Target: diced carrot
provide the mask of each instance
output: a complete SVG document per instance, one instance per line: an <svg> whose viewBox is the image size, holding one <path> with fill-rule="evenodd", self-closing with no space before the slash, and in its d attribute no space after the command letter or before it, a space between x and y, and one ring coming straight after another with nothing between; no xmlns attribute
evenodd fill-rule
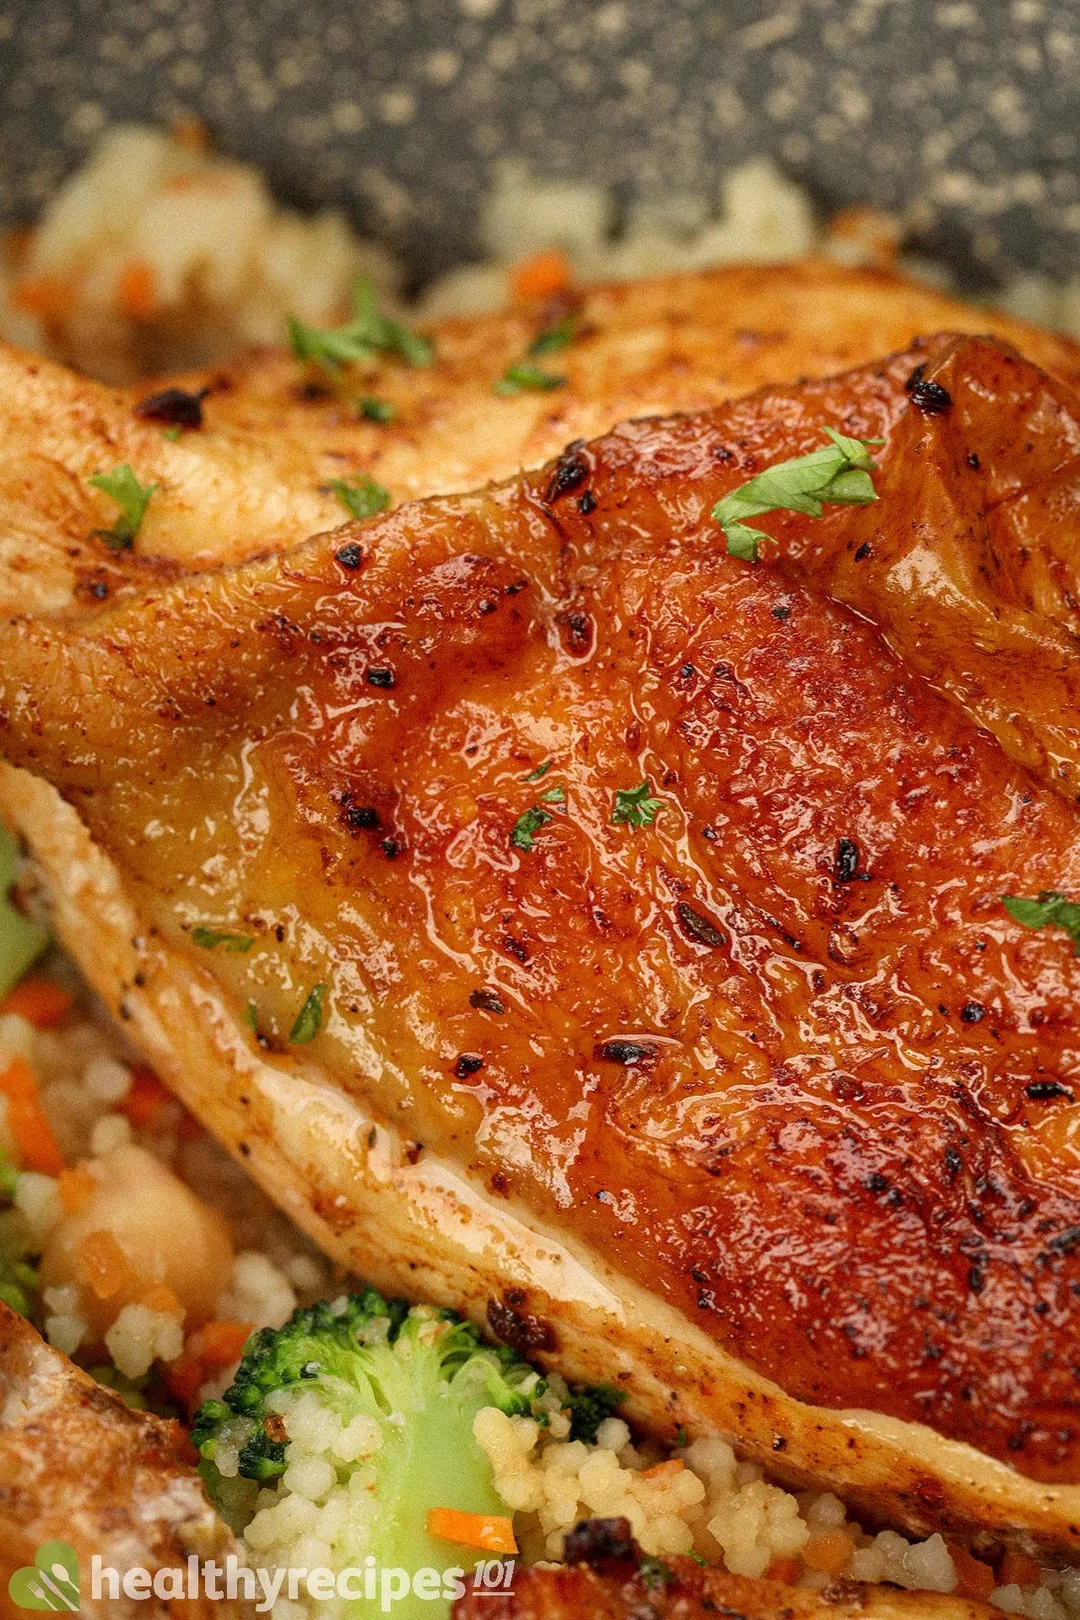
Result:
<svg viewBox="0 0 1080 1620"><path fill-rule="evenodd" d="M974 1557L966 1548L950 1542L947 1546L959 1579L955 1595L965 1598L985 1601L999 1583L998 1578L990 1565Z"/></svg>
<svg viewBox="0 0 1080 1620"><path fill-rule="evenodd" d="M162 1109L173 1099L153 1070L143 1065L133 1067L130 1090L118 1106L136 1128L152 1128L160 1115Z"/></svg>
<svg viewBox="0 0 1080 1620"><path fill-rule="evenodd" d="M433 1538L494 1553L512 1554L518 1551L511 1518L504 1516L472 1513L450 1508L431 1508L427 1515L427 1531Z"/></svg>
<svg viewBox="0 0 1080 1620"><path fill-rule="evenodd" d="M512 275L512 289L514 298L520 302L528 302L551 297L565 290L572 285L574 278L573 268L565 254L556 248L538 253L519 263L514 269Z"/></svg>
<svg viewBox="0 0 1080 1620"><path fill-rule="evenodd" d="M144 260L131 260L116 279L116 300L123 313L135 320L147 320L153 315L157 306L156 291L156 277L153 267Z"/></svg>
<svg viewBox="0 0 1080 1620"><path fill-rule="evenodd" d="M189 1355L186 1348L179 1358L167 1366L166 1379L168 1391L177 1402L189 1411L197 1404L200 1389L206 1381L207 1375L204 1364L196 1355Z"/></svg>
<svg viewBox="0 0 1080 1620"><path fill-rule="evenodd" d="M7 1100L6 1124L15 1146L19 1167L57 1177L66 1166L50 1125L41 1107L35 1076L25 1058L17 1057L0 1073L0 1092Z"/></svg>
<svg viewBox="0 0 1080 1620"><path fill-rule="evenodd" d="M771 1563L766 1571L766 1578L787 1584L795 1584L801 1575L802 1567L798 1559L790 1558L778 1558Z"/></svg>
<svg viewBox="0 0 1080 1620"><path fill-rule="evenodd" d="M65 1212L71 1214L76 1213L85 1206L97 1186L97 1180L85 1166L80 1165L72 1169L65 1169L60 1174L58 1182L59 1196Z"/></svg>
<svg viewBox="0 0 1080 1620"><path fill-rule="evenodd" d="M39 975L30 975L19 982L0 1003L0 1014L16 1014L40 1029L52 1028L64 1018L72 1006L72 995L55 981Z"/></svg>
<svg viewBox="0 0 1080 1620"><path fill-rule="evenodd" d="M140 1303L150 1311L172 1315L183 1315L183 1309L173 1291L165 1284L157 1283L141 1296Z"/></svg>
<svg viewBox="0 0 1080 1620"><path fill-rule="evenodd" d="M841 1574L850 1562L853 1546L851 1538L840 1529L817 1532L812 1536L801 1552L802 1560L809 1568L833 1576Z"/></svg>
<svg viewBox="0 0 1080 1620"><path fill-rule="evenodd" d="M205 1324L194 1336L199 1342L199 1353L204 1364L211 1368L219 1368L231 1365L240 1358L245 1344L254 1330L252 1324L223 1321L213 1321Z"/></svg>
<svg viewBox="0 0 1080 1620"><path fill-rule="evenodd" d="M49 322L61 321L72 313L77 299L77 287L70 278L55 274L44 273L22 277L15 281L10 292L11 302L22 312Z"/></svg>
<svg viewBox="0 0 1080 1620"><path fill-rule="evenodd" d="M123 1289L129 1288L134 1280L130 1265L121 1247L111 1232L100 1230L86 1234L76 1249L76 1260L80 1278L99 1299L111 1299Z"/></svg>
<svg viewBox="0 0 1080 1620"><path fill-rule="evenodd" d="M998 1585L1014 1584L1022 1587L1038 1586L1042 1584L1043 1576L1042 1569L1035 1559L1015 1547L1009 1547L1006 1552L998 1573Z"/></svg>
<svg viewBox="0 0 1080 1620"><path fill-rule="evenodd" d="M638 1477L643 1480L661 1481L673 1478L685 1470L685 1463L679 1459L669 1459L642 1471Z"/></svg>

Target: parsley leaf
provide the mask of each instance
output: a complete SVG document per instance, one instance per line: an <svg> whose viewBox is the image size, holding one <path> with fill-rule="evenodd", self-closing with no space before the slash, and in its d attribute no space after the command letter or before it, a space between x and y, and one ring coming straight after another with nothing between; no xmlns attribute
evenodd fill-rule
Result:
<svg viewBox="0 0 1080 1620"><path fill-rule="evenodd" d="M495 393L505 396L515 396L527 391L552 391L565 386L567 380L565 376L554 375L527 361L511 364L495 386Z"/></svg>
<svg viewBox="0 0 1080 1620"><path fill-rule="evenodd" d="M640 1560L638 1569L642 1584L650 1591L657 1591L673 1584L676 1579L675 1573L669 1565L662 1560L652 1555L643 1555Z"/></svg>
<svg viewBox="0 0 1080 1620"><path fill-rule="evenodd" d="M348 364L371 361L379 354L395 354L414 367L426 367L432 363L434 352L432 343L379 311L374 287L366 276L356 278L353 289L353 318L340 328L324 329L308 327L292 316L287 318L288 336L294 354L300 361L310 361L333 373Z"/></svg>
<svg viewBox="0 0 1080 1620"><path fill-rule="evenodd" d="M538 358L548 354L560 352L571 344L575 335L574 317L567 315L555 325L541 332L530 345L527 353L530 358Z"/></svg>
<svg viewBox="0 0 1080 1620"><path fill-rule="evenodd" d="M651 797L651 786L646 778L637 788L630 790L616 790L611 823L639 827L652 824L663 807L663 800Z"/></svg>
<svg viewBox="0 0 1080 1620"><path fill-rule="evenodd" d="M533 806L524 812L515 823L510 835L510 843L521 850L531 851L534 847L534 835L542 827L553 820L552 814L538 806Z"/></svg>
<svg viewBox="0 0 1080 1620"><path fill-rule="evenodd" d="M367 475L360 475L352 484L340 480L331 482L330 488L346 511L356 520L372 516L390 506L390 492Z"/></svg>
<svg viewBox="0 0 1080 1620"><path fill-rule="evenodd" d="M539 780L551 770L554 761L546 761L538 766L523 778L521 780L526 783L531 783Z"/></svg>
<svg viewBox="0 0 1080 1620"><path fill-rule="evenodd" d="M363 396L356 401L356 408L358 417L383 424L388 424L394 422L398 415L397 407L390 401L371 396Z"/></svg>
<svg viewBox="0 0 1080 1620"><path fill-rule="evenodd" d="M758 544L769 536L742 520L780 509L801 513L813 518L821 518L824 504L862 505L876 501L877 495L870 474L877 469L869 450L884 440L857 440L825 426L830 444L810 453L774 465L723 497L712 509L712 515L724 529L728 554L753 563L758 561Z"/></svg>
<svg viewBox="0 0 1080 1620"><path fill-rule="evenodd" d="M258 1008L255 999L248 999L245 1014L245 1021L254 1033L258 1035Z"/></svg>
<svg viewBox="0 0 1080 1620"><path fill-rule="evenodd" d="M1041 891L1037 898L1002 896L1002 902L1008 914L1021 925L1034 930L1049 926L1060 926L1070 935L1076 954L1080 955L1080 904L1069 901L1062 891Z"/></svg>
<svg viewBox="0 0 1080 1620"><path fill-rule="evenodd" d="M204 926L200 926L193 929L191 936L193 943L203 948L212 950L221 945L228 953L246 953L254 943L254 937L226 931L219 931Z"/></svg>
<svg viewBox="0 0 1080 1620"><path fill-rule="evenodd" d="M95 534L114 550L123 550L131 547L137 534L151 498L158 487L156 483L142 486L128 464L121 464L112 473L91 475L88 482L111 498L120 509L120 515L111 528L94 530Z"/></svg>
<svg viewBox="0 0 1080 1620"><path fill-rule="evenodd" d="M318 983L312 988L304 1002L290 1031L288 1039L291 1044L303 1044L311 1041L320 1030L323 1019L323 1003L327 988L326 983Z"/></svg>
<svg viewBox="0 0 1080 1620"><path fill-rule="evenodd" d="M626 1398L626 1392L612 1385L601 1384L593 1386L580 1387L572 1392L567 1403L571 1419L571 1439L582 1440L590 1444L595 1443L599 1426L604 1421L615 1414Z"/></svg>

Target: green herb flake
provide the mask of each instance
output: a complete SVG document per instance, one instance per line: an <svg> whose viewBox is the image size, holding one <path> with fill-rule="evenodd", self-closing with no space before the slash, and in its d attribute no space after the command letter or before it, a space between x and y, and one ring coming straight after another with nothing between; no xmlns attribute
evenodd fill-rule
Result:
<svg viewBox="0 0 1080 1620"><path fill-rule="evenodd" d="M667 1563L653 1555L642 1555L638 1568L642 1584L650 1591L655 1591L671 1585L676 1581L675 1573Z"/></svg>
<svg viewBox="0 0 1080 1620"><path fill-rule="evenodd" d="M746 524L745 519L782 509L820 519L825 504L866 505L878 499L870 474L877 469L869 450L884 440L857 440L826 426L824 430L831 443L806 455L775 464L722 498L711 511L724 530L728 554L756 564L760 541L770 538L763 532Z"/></svg>
<svg viewBox="0 0 1080 1620"><path fill-rule="evenodd" d="M538 358L545 355L563 351L573 342L575 335L575 325L573 316L568 315L553 326L542 331L531 344L527 352L530 358Z"/></svg>
<svg viewBox="0 0 1080 1620"><path fill-rule="evenodd" d="M362 419L382 424L394 423L398 417L397 407L390 401L371 396L364 396L357 400L356 405L357 416Z"/></svg>
<svg viewBox="0 0 1080 1620"><path fill-rule="evenodd" d="M318 364L333 375L346 365L372 361L379 355L395 354L413 367L426 367L432 363L434 353L433 344L404 325L380 312L374 288L370 280L362 276L355 281L353 289L353 318L341 327L333 329L320 329L306 326L294 317L288 317L287 327L291 349L298 360Z"/></svg>
<svg viewBox="0 0 1080 1620"><path fill-rule="evenodd" d="M519 395L525 392L544 392L556 390L565 386L567 381L566 377L552 374L526 360L509 366L503 376L495 385L495 393L508 397Z"/></svg>
<svg viewBox="0 0 1080 1620"><path fill-rule="evenodd" d="M554 786L541 795L541 802L547 803L566 804L566 790L561 786Z"/></svg>
<svg viewBox="0 0 1080 1620"><path fill-rule="evenodd" d="M200 926L193 929L191 936L193 943L208 950L213 950L219 947L230 953L245 953L250 950L255 938L232 932L215 930L204 926Z"/></svg>
<svg viewBox="0 0 1080 1620"><path fill-rule="evenodd" d="M245 1021L254 1033L257 1035L259 1031L258 1020L258 1010L256 1001L253 999L248 999L245 1014Z"/></svg>
<svg viewBox="0 0 1080 1620"><path fill-rule="evenodd" d="M1024 927L1035 930L1048 926L1058 926L1065 930L1072 941L1076 953L1080 956L1080 903L1072 902L1061 891L1041 891L1037 898L1002 896L1002 903L1010 916Z"/></svg>
<svg viewBox="0 0 1080 1620"><path fill-rule="evenodd" d="M112 473L92 475L89 479L90 484L110 497L120 509L120 515L111 528L94 530L94 534L113 550L129 549L133 544L152 496L158 487L156 483L142 486L129 465L121 464Z"/></svg>
<svg viewBox="0 0 1080 1620"><path fill-rule="evenodd" d="M546 761L538 766L524 777L521 780L525 783L532 783L540 780L549 772L553 765L553 761Z"/></svg>
<svg viewBox="0 0 1080 1620"><path fill-rule="evenodd" d="M391 504L390 492L367 475L361 475L351 483L339 480L331 483L330 487L346 511L355 519L368 518L384 510Z"/></svg>
<svg viewBox="0 0 1080 1620"><path fill-rule="evenodd" d="M616 790L611 823L639 827L652 824L664 804L663 800L652 797L650 785L647 779L631 790Z"/></svg>
<svg viewBox="0 0 1080 1620"><path fill-rule="evenodd" d="M289 1035L289 1044L304 1044L313 1040L322 1026L323 1018L323 1005L327 987L326 983L318 983L310 991L297 1016Z"/></svg>
<svg viewBox="0 0 1080 1620"><path fill-rule="evenodd" d="M513 846L526 851L533 850L535 833L554 818L550 813L538 806L532 806L521 815L515 823L510 835L510 841Z"/></svg>
<svg viewBox="0 0 1080 1620"><path fill-rule="evenodd" d="M179 424L175 424L167 427L163 430L163 436L167 441L175 443L181 439L183 431L183 427Z"/></svg>

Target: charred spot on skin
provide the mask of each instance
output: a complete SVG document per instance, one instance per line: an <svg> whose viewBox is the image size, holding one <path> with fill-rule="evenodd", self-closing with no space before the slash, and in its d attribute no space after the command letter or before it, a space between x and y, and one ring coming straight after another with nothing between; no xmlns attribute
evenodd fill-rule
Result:
<svg viewBox="0 0 1080 1620"><path fill-rule="evenodd" d="M595 497L591 491L586 490L578 499L577 506L579 513L586 516L590 515L597 507L597 502Z"/></svg>
<svg viewBox="0 0 1080 1620"><path fill-rule="evenodd" d="M983 1005L974 1001L963 1004L960 1013L961 1020L968 1024L974 1024L982 1021L986 1014L986 1010Z"/></svg>
<svg viewBox="0 0 1080 1620"><path fill-rule="evenodd" d="M628 1520L624 1518L594 1518L579 1523L566 1533L563 1556L567 1565L582 1564L594 1567L614 1562L637 1561L638 1552Z"/></svg>
<svg viewBox="0 0 1080 1620"><path fill-rule="evenodd" d="M202 402L212 392L208 387L194 393L176 388L169 388L145 398L134 406L134 414L143 419L155 421L182 428L197 429L203 426Z"/></svg>
<svg viewBox="0 0 1080 1620"><path fill-rule="evenodd" d="M548 483L545 496L545 503L550 505L585 482L589 475L589 466L586 460L580 453L584 445L584 440L577 440L568 445L556 463Z"/></svg>
<svg viewBox="0 0 1080 1620"><path fill-rule="evenodd" d="M952 398L946 389L939 384L925 379L925 365L918 365L905 382L905 391L909 394L912 405L924 415L933 416L944 414L952 407Z"/></svg>
<svg viewBox="0 0 1080 1620"><path fill-rule="evenodd" d="M973 470L979 470L981 465L980 459L977 453L973 452L969 452L966 457L968 467Z"/></svg>
<svg viewBox="0 0 1080 1620"><path fill-rule="evenodd" d="M1059 1082L1055 1081L1041 1081L1029 1083L1025 1088L1025 1092L1028 1098L1033 1101L1048 1101L1065 1098L1071 1100L1072 1094L1068 1088Z"/></svg>
<svg viewBox="0 0 1080 1620"><path fill-rule="evenodd" d="M869 542L863 542L854 552L853 561L860 562L867 559L871 554L871 547Z"/></svg>
<svg viewBox="0 0 1080 1620"><path fill-rule="evenodd" d="M374 666L367 669L365 676L367 684L380 689L392 689L396 683L396 678L393 671L389 667L381 666Z"/></svg>
<svg viewBox="0 0 1080 1620"><path fill-rule="evenodd" d="M726 945L726 937L718 927L707 917L685 902L679 902L676 907L676 913L684 934L695 943L699 944L711 949L720 949Z"/></svg>
<svg viewBox="0 0 1080 1620"><path fill-rule="evenodd" d="M594 632L592 621L588 613L582 610L572 610L558 615L557 622L560 628L562 642L567 652L573 657L582 657L589 652L593 644Z"/></svg>
<svg viewBox="0 0 1080 1620"><path fill-rule="evenodd" d="M872 874L859 870L861 862L861 855L858 843L854 839L840 838L836 845L833 866L833 880L837 885L857 881L865 882L870 880Z"/></svg>
<svg viewBox="0 0 1080 1620"><path fill-rule="evenodd" d="M385 858L390 861L396 860L401 852L401 845L395 838L389 837L384 839L380 843L380 848Z"/></svg>
<svg viewBox="0 0 1080 1620"><path fill-rule="evenodd" d="M465 1080L477 1073L484 1065L484 1060L482 1056L472 1053L462 1053L457 1059L454 1068L454 1074L459 1079Z"/></svg>
<svg viewBox="0 0 1080 1620"><path fill-rule="evenodd" d="M944 1156L944 1165L946 1173L950 1178L955 1177L963 1167L962 1157L954 1147L950 1146L946 1150Z"/></svg>
<svg viewBox="0 0 1080 1620"><path fill-rule="evenodd" d="M309 380L296 385L292 391L295 397L302 402L309 403L330 400L333 396L333 391L328 385L314 380Z"/></svg>
<svg viewBox="0 0 1080 1620"><path fill-rule="evenodd" d="M556 1335L550 1323L523 1309L527 1302L527 1295L523 1289L510 1288L505 1291L502 1299L489 1298L487 1306L487 1320L490 1328L498 1339L523 1356L536 1350L553 1351L557 1348Z"/></svg>
<svg viewBox="0 0 1080 1620"><path fill-rule="evenodd" d="M527 945L513 936L508 934L502 937L501 943L504 950L524 966L529 960L529 951Z"/></svg>
<svg viewBox="0 0 1080 1620"><path fill-rule="evenodd" d="M613 1039L597 1044L594 1050L594 1055L598 1060L617 1064L624 1067L645 1067L655 1063L657 1056L657 1048L652 1043L618 1039Z"/></svg>
<svg viewBox="0 0 1080 1620"><path fill-rule="evenodd" d="M341 567L350 572L358 571L364 561L362 548L356 542L351 542L342 546L335 554L335 560Z"/></svg>
<svg viewBox="0 0 1080 1620"><path fill-rule="evenodd" d="M779 622L783 623L790 619L791 611L790 605L785 600L774 604L770 611L773 618Z"/></svg>
<svg viewBox="0 0 1080 1620"><path fill-rule="evenodd" d="M343 820L348 828L355 831L378 828L380 822L380 818L377 810L373 806L360 805L347 801L343 801Z"/></svg>
<svg viewBox="0 0 1080 1620"><path fill-rule="evenodd" d="M502 1017L505 1013L505 1005L497 993L489 989L483 988L472 991L469 998L469 1005L474 1009L487 1011Z"/></svg>

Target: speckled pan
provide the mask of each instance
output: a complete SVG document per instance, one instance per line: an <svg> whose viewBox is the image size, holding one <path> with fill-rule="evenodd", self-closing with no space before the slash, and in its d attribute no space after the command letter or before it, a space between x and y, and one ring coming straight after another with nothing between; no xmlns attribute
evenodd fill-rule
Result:
<svg viewBox="0 0 1080 1620"><path fill-rule="evenodd" d="M418 277L474 252L475 204L499 155L520 155L540 174L585 174L614 185L623 198L690 190L713 192L722 170L753 152L769 151L828 208L856 200L912 210L933 249L973 282L1032 266L1063 277L1080 265L1080 0L434 0L11 0L0 0L0 219L30 216L109 119L203 115L224 147L266 167L277 190L301 203L337 202L404 251Z"/></svg>

